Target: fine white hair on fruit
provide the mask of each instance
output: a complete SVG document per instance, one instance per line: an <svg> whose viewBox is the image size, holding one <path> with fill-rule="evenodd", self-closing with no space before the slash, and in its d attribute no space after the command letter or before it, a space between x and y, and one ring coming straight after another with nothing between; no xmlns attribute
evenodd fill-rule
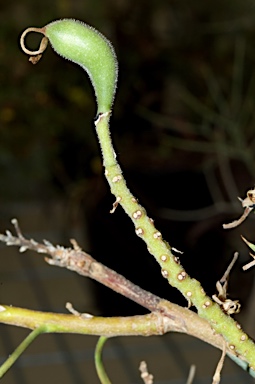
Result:
<svg viewBox="0 0 255 384"><path fill-rule="evenodd" d="M27 28L22 34L20 40L21 47L24 52L31 56L29 60L34 64L38 62L46 48L49 40L52 47L60 56L81 66L87 72L95 92L97 103L97 118L101 118L110 115L112 106L114 99L116 90L118 73L118 64L116 55L113 47L110 41L101 33L94 28L80 21L72 19L62 19L50 23L44 27L40 28L34 27ZM29 50L25 44L25 38L29 32L40 33L44 35L38 50L34 51Z"/></svg>
<svg viewBox="0 0 255 384"><path fill-rule="evenodd" d="M89 25L73 19L61 19L53 22L45 26L45 35L49 40L54 50L63 57L81 66L87 73L91 81L95 91L98 107L97 114L110 111L115 96L118 72L118 66L115 52L113 47L109 40L101 33Z"/></svg>
<svg viewBox="0 0 255 384"><path fill-rule="evenodd" d="M116 88L118 72L118 65L114 48L108 39L94 28L82 22L72 19L61 19L53 22L45 26L45 36L47 36L54 50L61 56L81 66L87 73L91 81L95 91L98 107L97 114L110 111L114 99Z"/></svg>

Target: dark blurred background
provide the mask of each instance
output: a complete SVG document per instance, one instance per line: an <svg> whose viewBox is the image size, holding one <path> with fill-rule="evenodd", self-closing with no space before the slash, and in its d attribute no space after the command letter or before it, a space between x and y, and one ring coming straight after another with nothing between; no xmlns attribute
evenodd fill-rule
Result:
<svg viewBox="0 0 255 384"><path fill-rule="evenodd" d="M44 236L67 245L70 237L75 237L96 259L113 268L144 288L175 302L186 305L181 296L162 279L158 266L148 253L144 244L135 236L133 225L119 207L113 215L108 214L115 199L110 193L102 172L100 152L93 127L93 120L96 109L92 87L82 70L57 56L49 46L40 62L33 66L19 48L19 38L22 31L30 26L40 27L57 18L70 17L79 19L97 28L111 40L116 50L120 69L117 93L111 123L112 135L118 157L130 188L155 220L156 226L171 245L184 252L180 260L189 273L200 281L210 295L215 294L215 283L223 274L235 251L240 251L240 256L230 279L230 297L241 300L244 309L240 317L250 333L255 336L254 322L255 314L253 289L254 271L242 272L241 266L249 260L248 251L240 239L240 233L254 242L254 221L251 216L241 227L226 231L221 225L242 215L242 207L236 196L245 197L246 191L254 186L255 174L254 133L255 111L255 75L254 68L255 6L253 1L208 1L128 0L46 0L42 2L27 0L10 0L0 4L0 174L0 227L3 232L8 227L10 218L17 217L25 232ZM89 295L94 299L92 306L95 314L108 315L144 314L144 310L95 283L91 283ZM50 310L61 309L62 303L48 303L43 294L37 309ZM41 36L30 34L26 41L31 48L37 48ZM14 295L10 298L12 305L29 306L29 296L16 301ZM88 311L83 305L84 283L80 281L80 310ZM3 289L0 299L6 302L7 291Z"/></svg>

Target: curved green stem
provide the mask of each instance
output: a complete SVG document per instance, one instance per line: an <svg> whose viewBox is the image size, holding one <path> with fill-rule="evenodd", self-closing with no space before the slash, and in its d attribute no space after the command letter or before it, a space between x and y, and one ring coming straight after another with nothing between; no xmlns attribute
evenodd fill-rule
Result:
<svg viewBox="0 0 255 384"><path fill-rule="evenodd" d="M102 360L102 350L104 345L108 338L104 336L101 336L98 341L96 346L95 353L95 364L97 373L100 380L102 384L111 384L111 383L104 368Z"/></svg>
<svg viewBox="0 0 255 384"><path fill-rule="evenodd" d="M0 369L0 377L1 379L4 375L12 366L21 355L36 338L36 337L45 332L45 328L43 325L33 330L21 343L8 358L1 366Z"/></svg>

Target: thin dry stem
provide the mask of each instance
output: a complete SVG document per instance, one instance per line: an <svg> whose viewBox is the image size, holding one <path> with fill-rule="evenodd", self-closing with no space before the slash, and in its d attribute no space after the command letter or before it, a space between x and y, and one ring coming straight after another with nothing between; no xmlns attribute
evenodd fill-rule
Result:
<svg viewBox="0 0 255 384"><path fill-rule="evenodd" d="M242 267L243 270L245 271L254 266L255 264L255 259L253 260ZM253 254L252 256L251 252L250 255L254 258L255 258Z"/></svg>
<svg viewBox="0 0 255 384"><path fill-rule="evenodd" d="M41 58L43 53L47 47L48 43L48 39L45 35L43 37L40 43L39 49L35 51L32 51L26 47L25 43L25 39L28 33L33 32L44 34L44 28L40 28L30 27L25 30L22 34L20 40L20 44L22 49L26 54L30 55L29 61L33 64L37 64L37 63Z"/></svg>
<svg viewBox="0 0 255 384"><path fill-rule="evenodd" d="M235 252L232 260L226 270L224 274L220 280L220 283L224 284L225 283L228 281L229 275L234 265L237 260L239 255L238 252Z"/></svg>
<svg viewBox="0 0 255 384"><path fill-rule="evenodd" d="M189 373L186 384L192 384L194 379L196 370L196 366L195 365L191 365Z"/></svg>
<svg viewBox="0 0 255 384"><path fill-rule="evenodd" d="M223 228L225 229L229 229L234 228L241 224L248 216L250 213L254 208L255 207L245 207L244 211L241 217L238 219L232 222L227 224L223 224Z"/></svg>
<svg viewBox="0 0 255 384"><path fill-rule="evenodd" d="M218 294L217 295L213 295L212 297L216 303L217 303L223 308L224 312L230 315L235 313L239 313L241 308L241 306L238 300L235 300L227 299L227 291L229 275L232 268L238 257L238 252L235 252L234 256L223 276L216 284L216 288L218 292Z"/></svg>
<svg viewBox="0 0 255 384"><path fill-rule="evenodd" d="M223 345L223 349L221 357L216 368L216 369L215 373L213 377L213 380L212 384L219 384L220 382L221 377L221 373L223 366L226 354L226 344L224 341Z"/></svg>
<svg viewBox="0 0 255 384"><path fill-rule="evenodd" d="M33 32L40 33L44 35L44 28L29 27L31 28L27 28L22 34L20 38L20 44L22 49L26 54L35 56L43 53L45 50L47 46L48 42L48 39L45 35L42 39L38 50L34 51L29 50L26 46L25 43L25 39L28 33Z"/></svg>
<svg viewBox="0 0 255 384"><path fill-rule="evenodd" d="M252 261L248 263L242 267L243 270L247 270L255 265L255 260L252 260ZM242 240L247 244L249 248L251 248L254 252L254 245L251 243L245 238L241 235ZM255 255L254 255L251 253L249 253L252 258L255 259Z"/></svg>
<svg viewBox="0 0 255 384"><path fill-rule="evenodd" d="M145 361L142 361L140 364L139 369L141 373L141 377L144 383L145 384L153 384L153 375L148 372L148 370L147 365Z"/></svg>
<svg viewBox="0 0 255 384"><path fill-rule="evenodd" d="M82 318L85 319L93 318L93 315L89 313L81 313L75 309L71 303L69 302L67 302L66 305L66 309L71 313L74 315Z"/></svg>

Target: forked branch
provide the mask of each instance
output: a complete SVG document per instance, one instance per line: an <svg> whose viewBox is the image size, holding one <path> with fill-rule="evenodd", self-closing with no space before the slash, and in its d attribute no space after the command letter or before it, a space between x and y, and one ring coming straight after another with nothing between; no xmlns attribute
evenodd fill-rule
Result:
<svg viewBox="0 0 255 384"><path fill-rule="evenodd" d="M109 268L98 262L90 255L82 250L75 241L72 241L73 248L65 248L59 245L55 246L49 242L39 243L33 239L26 239L23 235L16 219L12 220L13 225L14 224L17 235L13 235L10 231L6 231L6 235L0 234L0 240L10 246L18 246L20 251L32 250L38 253L43 253L49 255L45 259L49 264L69 269L79 274L93 279L134 301L163 319L161 330L161 334L171 331L185 333L198 338L222 350L224 345L222 336L215 333L207 321L201 318L195 313L186 308L181 307L144 290L131 282L121 275ZM23 311L18 317L16 325L26 326L28 318ZM13 321L11 316L15 317L15 313L8 317L5 313L0 311L0 322ZM102 334L113 336L113 329L109 334L105 333L106 326ZM233 354L233 350L227 347L228 353ZM22 320L26 318L26 323L22 323ZM100 323L101 331L103 325ZM71 315L62 315L66 317ZM86 325L90 324L87 321Z"/></svg>

